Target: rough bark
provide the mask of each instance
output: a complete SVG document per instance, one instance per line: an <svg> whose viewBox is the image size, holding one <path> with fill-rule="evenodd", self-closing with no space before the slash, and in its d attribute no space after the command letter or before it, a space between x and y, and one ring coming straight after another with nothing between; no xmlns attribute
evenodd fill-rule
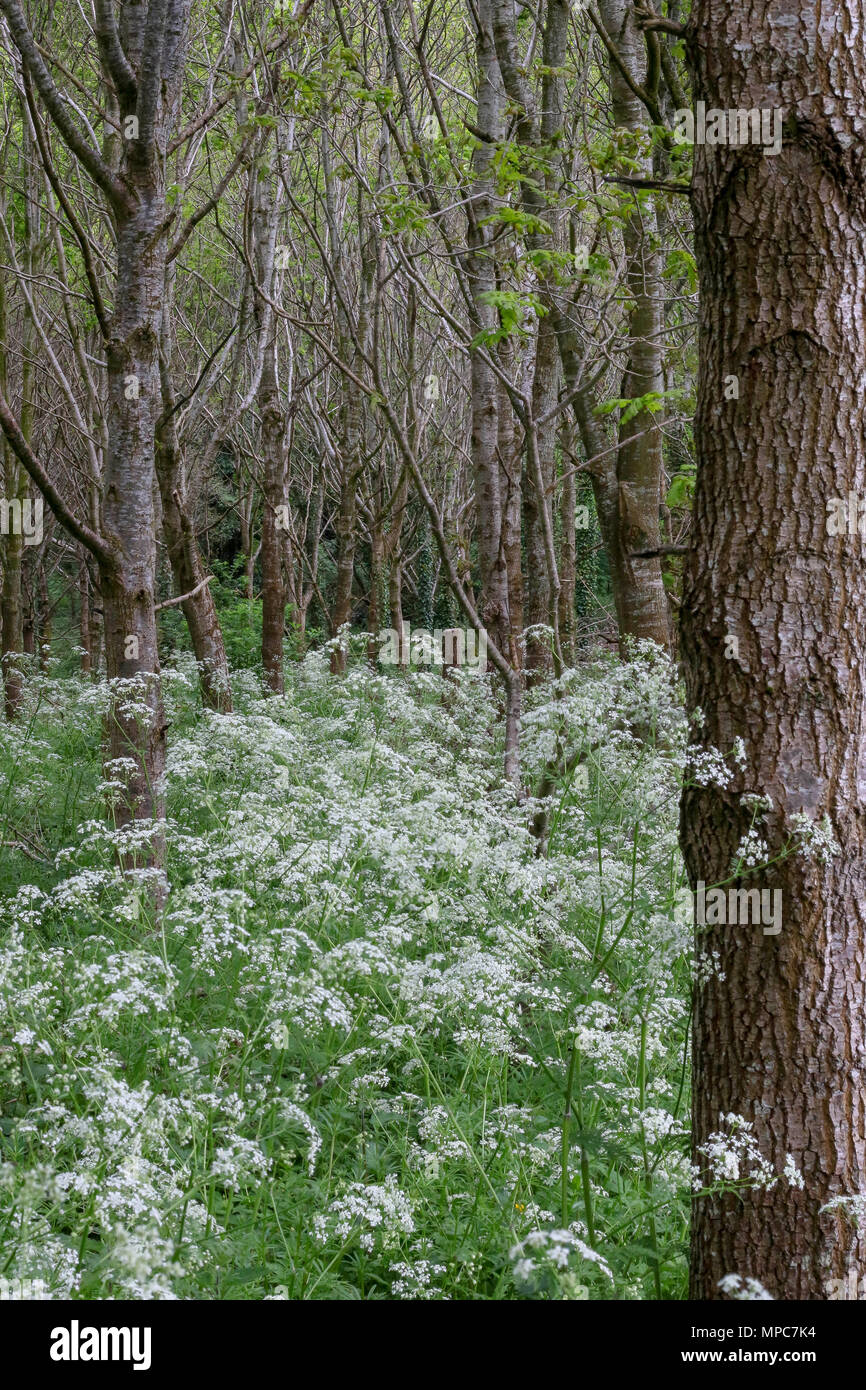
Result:
<svg viewBox="0 0 866 1390"><path fill-rule="evenodd" d="M136 686L141 696L131 701L122 688L110 714L109 757L131 759L134 765L117 811L119 821L162 816L166 726L160 690L155 603L156 555L155 524L155 440L161 405L159 350L166 257L166 202L163 148L176 118L186 42L188 8L185 0L164 0L149 10L145 30L126 33L128 55L138 73L138 139L125 140L119 171L130 196L118 197L114 205L117 242L117 265L114 304L107 345L107 447L103 502L103 526L116 558L102 572L107 673L109 678ZM131 97L121 109L126 114Z"/></svg>
<svg viewBox="0 0 866 1390"><path fill-rule="evenodd" d="M862 807L866 784L866 596L861 535L828 535L827 500L866 494L864 407L866 400L866 208L863 147L866 11L861 0L830 7L695 0L690 43L696 98L717 109L781 108L785 133L782 153L766 157L759 147L696 146L693 200L701 290L696 499L683 602L682 647L689 703L705 713L699 741L726 751L738 735L745 739L746 769L723 791L691 789L683 799L682 841L691 881L722 882L752 817L739 801L745 791L773 798L764 833L771 856L781 852L797 812L829 820L842 852L827 864L797 855L757 874L753 885L783 891L782 930L766 936L759 927L716 926L699 935L698 953L718 952L718 975L695 998L693 1123L696 1160L723 1111L745 1115L766 1158L779 1171L790 1153L806 1180L803 1192L782 1182L771 1190L695 1200L692 1236L692 1297L716 1299L719 1279L729 1273L754 1276L779 1299L825 1299L833 1279L849 1298L866 1273L866 1240L840 1210L821 1211L834 1196L866 1196L866 864ZM739 379L739 399L725 400L724 382L731 375Z"/></svg>

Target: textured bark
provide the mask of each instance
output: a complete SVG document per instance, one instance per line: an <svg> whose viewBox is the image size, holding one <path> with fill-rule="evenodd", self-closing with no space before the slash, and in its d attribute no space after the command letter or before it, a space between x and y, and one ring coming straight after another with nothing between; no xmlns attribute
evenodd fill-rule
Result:
<svg viewBox="0 0 866 1390"><path fill-rule="evenodd" d="M697 941L700 954L716 951L723 974L697 991L694 1024L694 1141L697 1153L726 1111L745 1115L766 1158L780 1171L789 1152L806 1180L802 1193L781 1182L771 1190L695 1201L692 1239L692 1297L718 1298L718 1280L730 1272L759 1278L776 1299L827 1298L829 1279L855 1291L866 1272L866 1242L839 1210L820 1212L833 1196L866 1196L866 864L862 807L866 784L866 610L861 536L828 535L826 501L866 492L864 413L866 398L866 198L864 194L866 11L861 0L830 7L695 0L690 43L696 98L718 109L782 108L785 136L781 154L767 157L757 147L696 147L693 198L701 295L694 546L685 574L681 641L689 704L705 712L700 741L727 751L736 735L744 738L748 766L725 791L692 789L683 796L682 841L691 880L723 881L751 815L739 803L743 791L772 797L765 833L771 856L782 850L797 812L829 819L843 853L826 864L796 856L757 874L753 886L783 890L782 930L765 936L760 927L712 926ZM725 377L739 378L739 399L725 400ZM726 660L727 636L738 638L739 650Z"/></svg>
<svg viewBox="0 0 866 1390"><path fill-rule="evenodd" d="M375 519L371 534L370 543L369 600L367 628L372 635L368 648L368 660L373 667L377 664L379 652L378 636L383 624L383 614L385 594L384 575L384 561L385 543L380 521Z"/></svg>
<svg viewBox="0 0 866 1390"><path fill-rule="evenodd" d="M348 401L343 415L345 452L342 461L339 510L336 521L337 541L337 567L335 596L331 616L331 628L333 637L351 619L355 555L357 540L357 503L356 490L358 447L360 436L360 400L354 386L346 387ZM334 674L342 674L346 668L346 651L336 648L331 655L331 669Z"/></svg>
<svg viewBox="0 0 866 1390"><path fill-rule="evenodd" d="M512 663L519 670L523 665L524 594L522 542L522 456L524 448L524 432L515 415L504 383L500 382L498 405L498 440L497 449L502 491L501 543L505 561L508 591L509 641L508 649ZM502 371L508 378L513 374L515 354L510 343L500 344L499 360Z"/></svg>
<svg viewBox="0 0 866 1390"><path fill-rule="evenodd" d="M121 693L110 714L109 756L134 761L116 816L121 824L132 818L162 817L166 727L160 690L155 603L156 554L155 523L155 439L161 404L159 350L166 257L166 198L162 149L176 117L184 58L188 12L184 0L165 0L153 15L149 12L146 30L126 33L127 52L138 72L139 139L125 141L119 170L131 197L116 202L117 266L113 313L107 344L108 375L107 436L102 525L116 558L102 572L107 673L110 679L136 683L147 711L141 715Z"/></svg>

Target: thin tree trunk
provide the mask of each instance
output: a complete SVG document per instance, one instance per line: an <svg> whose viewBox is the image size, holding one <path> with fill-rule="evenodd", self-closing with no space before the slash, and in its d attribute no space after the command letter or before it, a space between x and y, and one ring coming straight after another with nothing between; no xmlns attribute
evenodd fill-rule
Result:
<svg viewBox="0 0 866 1390"><path fill-rule="evenodd" d="M546 551L544 508L551 506L551 490L555 474L556 416L554 415L536 433L539 465L546 495L540 497L528 456L525 472L523 502L527 579L526 623L528 627L551 624L551 587ZM547 314L539 324L532 394L532 417L536 420L555 407L558 391L559 353L555 332ZM527 641L526 662L530 684L553 669L553 653L550 641L531 637ZM560 611L559 624L562 642L562 615ZM564 587L564 577L560 572L560 580Z"/></svg>
<svg viewBox="0 0 866 1390"><path fill-rule="evenodd" d="M170 272L167 280L162 331L161 383L164 417L159 428L156 467L162 505L163 530L177 596L185 595L181 606L198 666L201 695L204 706L222 713L231 713L232 700L226 651L215 603L205 572L193 524L187 510L180 443L175 426L175 399L171 373L171 347L170 309L173 293L173 276Z"/></svg>
<svg viewBox="0 0 866 1390"><path fill-rule="evenodd" d="M568 446L564 451L564 472L561 485L560 508L560 569L561 589L559 598L560 632L563 655L566 664L573 665L576 659L575 605L576 577L576 533L577 479L570 456L572 451ZM570 444L572 434L570 421L567 417L562 423L564 443Z"/></svg>
<svg viewBox="0 0 866 1390"><path fill-rule="evenodd" d="M17 717L24 695L23 675L19 659L24 650L24 617L23 584L24 537L12 526L8 535L3 538L3 576L0 594L0 624L2 628L2 670L6 719L13 720ZM22 397L20 420L23 435L30 442L33 422L32 319L25 305L22 339ZM5 441L3 451L5 496L24 505L30 494L30 479ZM0 272L0 388L5 396L8 390L7 337L8 330L4 272ZM33 271L33 244L37 231L32 225L32 206L30 196L22 200L25 238L24 265L28 275ZM29 170L26 175L28 191L32 183ZM27 149L25 125L25 154Z"/></svg>
<svg viewBox="0 0 866 1390"><path fill-rule="evenodd" d="M262 488L263 501L261 531L262 611L262 656L265 684L272 693L284 694L283 644L285 625L286 592L283 571L282 541L279 526L279 509L286 504L285 420L276 368L276 336L267 349L259 392L262 450L264 462Z"/></svg>
<svg viewBox="0 0 866 1390"><path fill-rule="evenodd" d="M668 650L670 643L669 609L659 557L635 558L635 552L657 551L660 542L659 511L662 464L662 436L659 420L644 408L620 426L616 464L618 492L616 538L608 553L621 637L649 638ZM652 202L639 207L635 206L624 219L623 234L627 262L626 281L630 302L627 355L620 387L621 398L635 400L663 390L662 356L663 300L656 213ZM609 80L615 125L647 142L651 117L633 88L645 85L647 71L646 46L630 0L600 0L599 9L606 29L616 47L624 71L612 60L609 65ZM653 172L651 156L647 153L640 161L640 172L651 178Z"/></svg>
<svg viewBox="0 0 866 1390"><path fill-rule="evenodd" d="M499 455L499 382L492 363L494 335L499 327L499 315L492 300L497 288L494 230L490 220L496 208L491 164L495 141L501 137L505 96L497 62L493 34L493 0L480 0L477 10L479 28L476 37L477 73L477 127L487 138L479 142L473 156L474 181L470 209L467 265L472 301L473 335L487 335L487 341L471 353L471 448L474 472L477 541L482 620L502 653L510 653L512 642L509 602L508 564L503 528L506 505L506 482Z"/></svg>
<svg viewBox="0 0 866 1390"><path fill-rule="evenodd" d="M81 671L86 674L92 674L95 666L93 644L93 633L90 590L90 581L86 558L82 557L79 564L78 590L79 594L79 634L81 650Z"/></svg>

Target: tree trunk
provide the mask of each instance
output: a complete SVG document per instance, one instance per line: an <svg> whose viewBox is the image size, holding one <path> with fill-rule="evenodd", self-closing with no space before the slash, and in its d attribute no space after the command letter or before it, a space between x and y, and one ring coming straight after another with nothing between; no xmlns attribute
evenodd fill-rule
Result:
<svg viewBox="0 0 866 1390"><path fill-rule="evenodd" d="M489 220L496 209L491 164L495 141L501 138L505 97L494 48L492 0L481 0L477 8L479 26L476 38L477 70L477 128L489 137L479 142L473 156L474 181L470 209L468 275L472 299L472 333L488 335L471 355L471 448L474 472L477 540L481 595L480 616L501 652L508 654L512 646L509 607L509 577L503 529L506 503L506 481L499 454L499 382L491 361L495 351L493 336L499 328L499 314L491 300L497 289L494 228Z"/></svg>
<svg viewBox="0 0 866 1390"><path fill-rule="evenodd" d="M368 660L374 668L378 662L379 647L378 636L382 627L385 594L384 567L385 542L381 524L381 513L375 517L371 533L370 544L369 603L367 628L372 636L368 644Z"/></svg>
<svg viewBox="0 0 866 1390"><path fill-rule="evenodd" d="M39 667L42 672L48 672L53 626L53 612L48 591L44 551L40 556L40 561L38 570L40 627L39 642Z"/></svg>
<svg viewBox="0 0 866 1390"><path fill-rule="evenodd" d="M633 553L658 549L660 542L659 511L662 464L662 433L657 418L644 408L620 426L616 463L618 491L616 537L608 552L621 637L631 636L655 641L666 649L671 645L669 609L658 556L636 559ZM620 396L629 401L663 391L662 357L663 295L659 258L657 218L652 200L640 205L635 193L635 207L624 219L623 236L626 255L626 282L630 304L626 360L620 386ZM646 83L646 47L630 0L600 0L600 14L631 82L616 63L609 63L609 80L615 124L641 141L648 140L650 117L633 87ZM634 150L635 163L628 166L649 178L654 174L651 155Z"/></svg>
<svg viewBox="0 0 866 1390"><path fill-rule="evenodd" d="M276 338L267 350L259 393L262 424L261 435L264 466L262 489L263 498L261 532L262 612L262 656L265 684L272 693L284 694L283 647L286 599L279 509L286 504L285 422L276 370Z"/></svg>
<svg viewBox="0 0 866 1390"><path fill-rule="evenodd" d="M198 666L201 695L204 706L222 713L230 713L233 707L225 646L214 599L208 583L185 494L184 462L176 427L176 401L171 372L173 337L171 329L171 311L174 289L174 276L171 269L166 279L162 328L161 384L164 413L158 432L156 466L162 506L163 531L177 597L185 595L181 606Z"/></svg>
<svg viewBox="0 0 866 1390"><path fill-rule="evenodd" d="M357 486L364 464L364 403L362 390L348 375L344 375L340 449L340 497L336 523L337 537L337 569L335 593L330 622L333 638L350 622L357 541ZM359 271L357 322L352 325L347 312L348 280L342 234L337 223L330 163L326 157L327 206L333 249L335 273L340 292L336 306L341 358L357 373L364 371L362 352L369 348L371 299L375 280L377 260L373 227L366 216L364 189L358 186L358 223ZM332 674L342 674L346 671L347 653L343 648L334 648L331 655Z"/></svg>
<svg viewBox="0 0 866 1390"><path fill-rule="evenodd" d="M577 476L574 471L570 448L564 449L560 507L560 571L561 589L559 599L559 626L564 661L568 665L573 665L576 659L576 632L575 595L577 578L576 543ZM566 418L562 423L564 444L571 441L570 419Z"/></svg>
<svg viewBox="0 0 866 1390"><path fill-rule="evenodd" d="M212 593L206 579L194 528L184 502L178 470L167 458L168 450L161 446L158 458L158 472L162 499L163 529L175 588L179 596L186 595L181 606L198 666L202 701L206 707L222 713L231 713L232 705L228 666L222 633Z"/></svg>
<svg viewBox="0 0 866 1390"><path fill-rule="evenodd" d="M866 863L862 809L866 775L866 592L861 535L828 533L826 502L866 494L863 405L866 400L866 243L862 107L866 68L861 5L768 7L753 0L695 1L690 45L696 98L719 110L781 108L786 133L781 154L766 156L760 148L696 145L693 199L701 290L696 497L683 600L682 648L689 706L704 711L700 742L727 752L738 735L745 739L746 767L724 791L694 788L683 795L682 840L690 878L710 885L729 879L732 858L752 819L740 799L745 791L773 798L762 832L773 857L783 849L798 813L829 821L842 853L826 862L797 855L753 875L746 885L782 891L782 926L777 935L753 926L710 926L698 936L699 957L718 952L718 969L695 996L693 1138L697 1162L722 1113L739 1113L754 1125L754 1140L777 1172L790 1154L805 1179L804 1191L780 1181L773 1189L695 1199L692 1235L692 1298L718 1298L718 1281L729 1272L757 1277L777 1300L854 1296L866 1271L866 1239L840 1209L821 1211L835 1197L866 1197ZM726 399L725 383L738 378L738 399Z"/></svg>
<svg viewBox="0 0 866 1390"><path fill-rule="evenodd" d="M86 674L92 674L95 668L90 590L90 581L86 558L82 557L79 564L79 627L81 654L81 671Z"/></svg>
<svg viewBox="0 0 866 1390"><path fill-rule="evenodd" d="M24 554L24 537L11 526L8 535L3 537L3 575L0 593L0 625L2 629L2 672L6 718L12 720L17 717L23 698L23 676L19 659L24 650L23 568ZM22 399L20 417L22 431L27 441L31 439L33 416L32 387L32 320L25 306L22 349ZM17 500L23 506L30 494L30 479L12 451L4 442L3 456L5 497ZM0 273L0 389L5 395L8 390L7 335L8 331L4 273ZM36 237L32 224L31 202L29 195L23 202L24 228L27 243L24 258L25 269L31 274L33 267L32 239ZM28 170L28 192L32 181Z"/></svg>
<svg viewBox="0 0 866 1390"><path fill-rule="evenodd" d="M502 491L502 547L505 559L508 587L509 642L508 650L513 666L522 670L523 665L524 591L521 523L522 517L522 457L524 446L524 431L515 415L505 385L500 381L498 409L498 454ZM499 356L500 366L507 377L514 369L515 352L508 341L500 345Z"/></svg>
<svg viewBox="0 0 866 1390"><path fill-rule="evenodd" d="M552 595L546 554L544 508L551 506L553 495L539 496L528 457L524 478L523 501L527 580L526 599L526 622L528 627L551 624ZM547 314L539 323L532 397L532 418L537 419L557 405L559 358L556 336ZM544 488L550 490L555 474L556 415L537 430L537 449ZM527 639L526 662L530 684L553 669L553 653L550 641L531 637ZM562 642L562 603L566 577L561 573L559 628Z"/></svg>

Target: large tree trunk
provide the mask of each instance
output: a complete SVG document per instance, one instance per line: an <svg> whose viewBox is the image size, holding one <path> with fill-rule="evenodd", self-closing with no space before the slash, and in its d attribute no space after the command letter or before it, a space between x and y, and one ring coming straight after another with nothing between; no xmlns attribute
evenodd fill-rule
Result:
<svg viewBox="0 0 866 1390"><path fill-rule="evenodd" d="M109 757L132 761L123 797L115 812L118 821L163 816L166 722L162 705L156 619L155 456L157 422L161 411L159 352L167 244L167 214L164 149L169 133L176 125L187 40L188 0L164 0L150 11L144 31L126 7L123 12L121 39L137 75L137 97L124 89L121 115L136 114L137 138L124 139L120 173L130 196L116 201L117 264L113 314L108 331L107 453L104 479L103 526L115 559L101 565L107 674L111 680L121 682L110 713Z"/></svg>
<svg viewBox="0 0 866 1390"><path fill-rule="evenodd" d="M130 170L139 196L138 206L119 220L116 297L108 347L108 443L103 510L104 528L117 553L117 561L102 571L107 672L109 679L136 683L140 690L131 700L125 686L114 701L110 718L109 756L113 759L131 759L134 764L118 814L120 822L162 815L161 785L165 758L165 725L160 692L155 603L156 551L154 495L155 473L155 436L160 403L159 359L160 305L164 275L165 243L160 230L166 214L161 172L155 162L148 170Z"/></svg>
<svg viewBox="0 0 866 1390"><path fill-rule="evenodd" d="M828 535L826 502L866 494L864 415L866 404L866 218L862 114L866 67L861 4L768 6L755 0L695 0L691 42L696 97L712 109L782 108L786 135L782 151L696 145L693 201L701 288L697 491L683 602L682 648L689 704L704 711L699 740L726 752L739 735L745 739L746 767L724 791L693 788L683 798L682 841L692 884L725 882L752 815L739 800L746 791L773 798L763 833L773 857L783 849L799 812L829 821L842 853L826 862L797 855L755 874L745 886L782 890L782 930L767 935L760 926L712 926L698 934L699 956L718 953L718 968L695 998L693 1119L696 1162L724 1112L744 1115L764 1156L778 1172L790 1153L805 1179L804 1191L780 1181L771 1189L695 1199L692 1239L692 1297L718 1298L718 1280L730 1273L758 1277L776 1299L854 1297L866 1270L866 1239L840 1209L821 1211L835 1197L866 1197L866 863L862 806L866 785L866 592L861 535ZM726 399L726 377L738 377L739 399Z"/></svg>

